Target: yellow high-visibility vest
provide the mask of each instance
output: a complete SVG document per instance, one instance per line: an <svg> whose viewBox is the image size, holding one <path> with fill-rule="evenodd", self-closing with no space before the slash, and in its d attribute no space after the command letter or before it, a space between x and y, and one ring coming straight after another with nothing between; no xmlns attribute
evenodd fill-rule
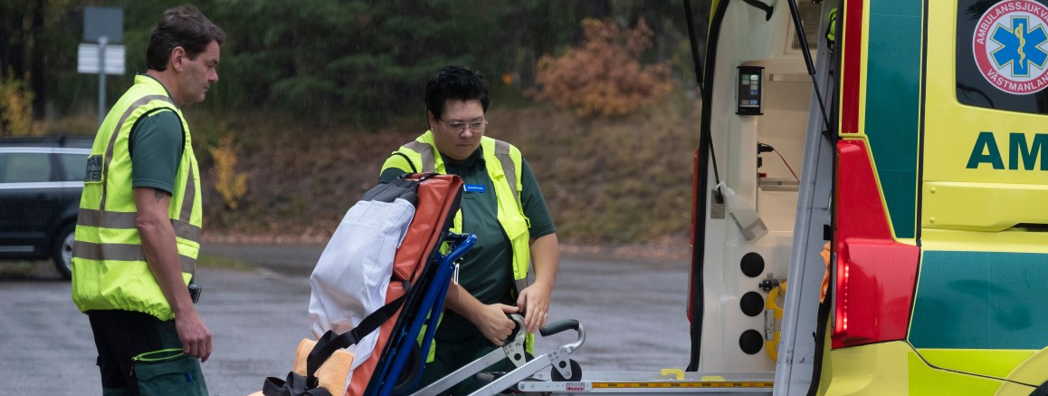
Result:
<svg viewBox="0 0 1048 396"><path fill-rule="evenodd" d="M182 122L184 144L168 212L174 230L183 280L187 285L192 277L199 251L202 221L200 180L197 162L192 149L189 128L181 112L158 81L145 75L135 77L135 84L120 98L106 117L95 138L89 160L74 239L72 263L72 298L82 312L93 310L126 310L147 313L164 321L175 317L145 258L141 238L136 226L137 211L132 184L131 156L128 150L131 129L139 119L154 111L172 110Z"/></svg>
<svg viewBox="0 0 1048 396"><path fill-rule="evenodd" d="M481 140L481 148L489 178L492 182L498 205L497 213L498 221L509 241L512 249L512 258L513 276L517 293L529 286L530 246L529 220L524 214L520 199L522 162L522 155L519 149L509 143L484 136ZM400 169L406 172L435 173L446 174L445 165L433 139L432 131L427 131L415 140L400 147L396 152L405 156L415 169ZM462 232L462 215L460 210L455 214L452 232ZM533 337L530 333L527 338L526 348L530 353L533 348ZM431 358L435 348L431 348Z"/></svg>

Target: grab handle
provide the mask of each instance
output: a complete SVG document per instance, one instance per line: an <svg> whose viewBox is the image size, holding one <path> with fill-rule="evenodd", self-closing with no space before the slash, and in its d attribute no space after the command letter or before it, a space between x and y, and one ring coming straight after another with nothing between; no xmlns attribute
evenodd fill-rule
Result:
<svg viewBox="0 0 1048 396"><path fill-rule="evenodd" d="M568 330L579 330L580 325L578 321L574 319L567 319L552 323L539 329L540 334L545 337L551 335L556 334Z"/></svg>
<svg viewBox="0 0 1048 396"><path fill-rule="evenodd" d="M511 333L504 341L508 343L514 341L519 337L523 341L523 336L525 327L524 323L524 319L522 315L517 313L505 315L514 322L515 326Z"/></svg>
<svg viewBox="0 0 1048 396"><path fill-rule="evenodd" d="M568 330L575 330L577 334L577 340L571 343L562 346L558 349L559 353L565 354L569 354L581 347L584 344L586 336L584 327L575 319L567 319L552 323L539 329L539 331L543 337L559 333Z"/></svg>

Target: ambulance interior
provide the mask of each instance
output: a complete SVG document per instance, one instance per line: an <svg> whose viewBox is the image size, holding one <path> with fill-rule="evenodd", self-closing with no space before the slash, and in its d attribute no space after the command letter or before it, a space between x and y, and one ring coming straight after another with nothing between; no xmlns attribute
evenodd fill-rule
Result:
<svg viewBox="0 0 1048 396"><path fill-rule="evenodd" d="M739 0L728 5L721 24L715 56L705 55L711 62L704 67L714 67L714 78L704 84L714 84L709 126L717 171L699 162L698 169L709 172L707 211L702 271L702 294L703 308L700 349L692 351L693 361L698 353L698 372L775 372L777 333L781 330L781 319L776 319L775 306L783 307L795 229L799 187L805 176L805 149L810 117L822 117L820 112L809 112L813 98L812 83L793 24L790 9L786 1L770 2L774 10L769 20L766 11ZM731 217L730 208L719 202L714 191L717 179L753 208L767 227L768 234L748 241ZM814 62L820 38L820 23L824 15L821 4L798 0L798 11Z"/></svg>

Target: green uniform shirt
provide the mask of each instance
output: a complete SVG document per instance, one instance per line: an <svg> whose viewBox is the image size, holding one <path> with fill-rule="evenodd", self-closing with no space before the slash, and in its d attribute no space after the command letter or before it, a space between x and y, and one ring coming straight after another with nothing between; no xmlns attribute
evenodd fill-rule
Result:
<svg viewBox="0 0 1048 396"><path fill-rule="evenodd" d="M488 175L480 147L465 161L454 161L444 156L446 173L461 176L466 184L461 203L462 219L462 232L477 235L477 242L464 257L460 268L459 283L481 302L487 304L498 303L516 305L510 293L514 286L512 271L512 254L509 240L498 223L497 214L497 203L492 182ZM530 221L529 235L533 239L554 233L556 229L536 179L527 161L522 159L521 202L524 213ZM448 309L445 313L436 335L438 342L443 341L457 342L470 339L484 338L472 323ZM380 175L380 182L396 179L405 172L395 168L389 168ZM406 159L396 156L404 161L404 168L411 168Z"/></svg>
<svg viewBox="0 0 1048 396"><path fill-rule="evenodd" d="M185 136L182 127L182 122L174 112L168 109L161 109L145 115L133 126L129 140L129 149L132 159L132 188L149 187L173 193L175 180L178 173L178 167L181 159Z"/></svg>

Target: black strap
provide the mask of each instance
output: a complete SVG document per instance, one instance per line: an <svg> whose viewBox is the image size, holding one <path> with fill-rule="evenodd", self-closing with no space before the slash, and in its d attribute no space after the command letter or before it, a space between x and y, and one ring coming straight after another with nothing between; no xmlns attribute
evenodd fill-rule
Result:
<svg viewBox="0 0 1048 396"><path fill-rule="evenodd" d="M311 388L307 387L307 382L305 378L293 372L290 371L285 381L275 377L269 377L264 381L262 392L264 396L333 396L327 389L315 387Z"/></svg>
<svg viewBox="0 0 1048 396"><path fill-rule="evenodd" d="M392 317L403 304L406 299L405 295L385 305L363 319L353 330L337 335L329 329L317 342L307 358L307 376L305 377L290 371L285 381L275 377L268 377L264 382L262 391L264 396L332 396L330 392L320 387L318 379L315 375L320 366L338 350L355 344L379 327L387 320Z"/></svg>
<svg viewBox="0 0 1048 396"><path fill-rule="evenodd" d="M403 153L402 153L398 151L391 154L396 155L404 158L405 160L411 168L412 173L418 173L418 170L417 170L409 157Z"/></svg>
<svg viewBox="0 0 1048 396"><path fill-rule="evenodd" d="M337 335L329 329L317 342L307 358L307 372L306 383L307 387L315 387L318 381L315 374L321 365L336 351L358 343L363 338L378 328L386 321L392 317L403 304L406 299L406 294L375 311L363 319L353 330Z"/></svg>

